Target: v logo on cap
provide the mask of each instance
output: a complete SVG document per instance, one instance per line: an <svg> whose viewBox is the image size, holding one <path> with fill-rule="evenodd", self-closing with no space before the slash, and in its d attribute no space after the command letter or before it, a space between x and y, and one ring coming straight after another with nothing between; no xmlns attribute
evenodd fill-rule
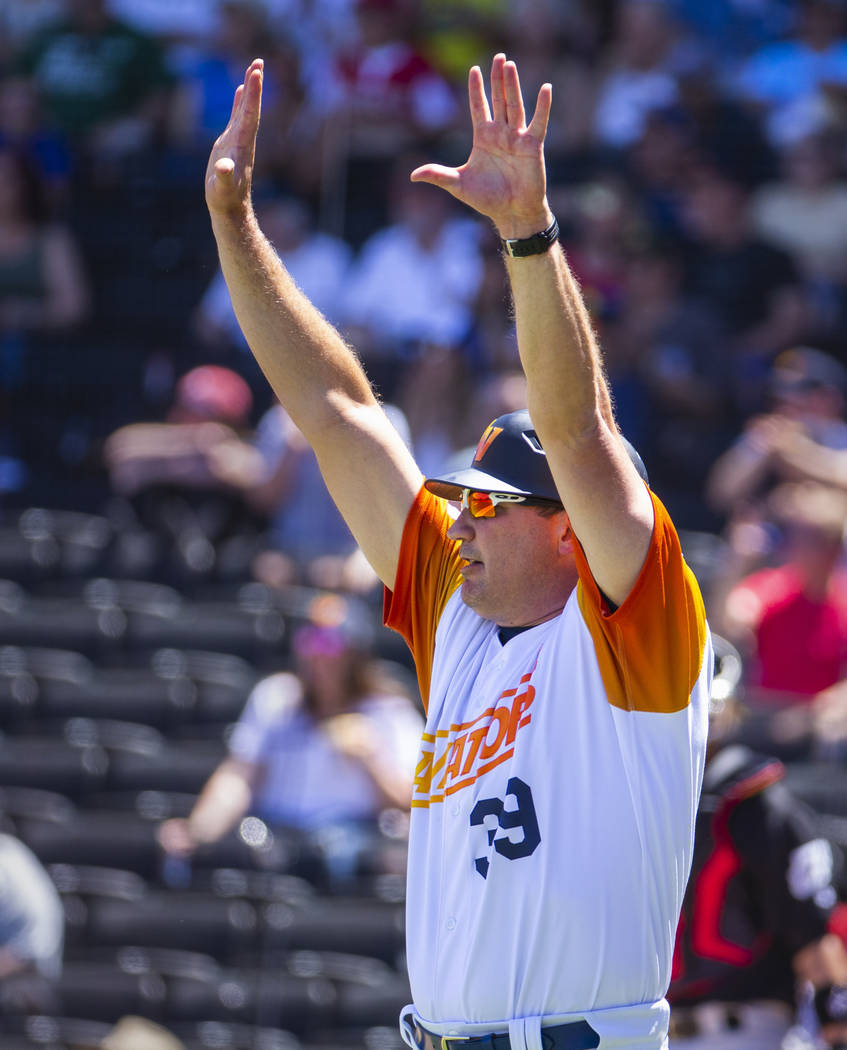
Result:
<svg viewBox="0 0 847 1050"><path fill-rule="evenodd" d="M492 422L486 429L481 437L476 449L474 456L474 462L480 461L496 437L501 433L503 428L495 426Z"/></svg>

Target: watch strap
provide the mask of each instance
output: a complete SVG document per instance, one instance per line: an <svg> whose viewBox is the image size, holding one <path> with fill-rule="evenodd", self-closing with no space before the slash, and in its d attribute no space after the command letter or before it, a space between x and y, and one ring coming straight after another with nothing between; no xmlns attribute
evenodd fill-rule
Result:
<svg viewBox="0 0 847 1050"><path fill-rule="evenodd" d="M544 230L526 238L501 239L501 244L504 252L509 256L519 258L546 253L559 237L559 226L555 217L552 223Z"/></svg>

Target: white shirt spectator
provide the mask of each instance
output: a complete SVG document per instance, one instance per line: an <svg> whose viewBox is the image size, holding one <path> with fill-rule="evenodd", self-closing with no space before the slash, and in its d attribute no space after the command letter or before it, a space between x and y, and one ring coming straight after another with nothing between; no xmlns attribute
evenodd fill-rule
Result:
<svg viewBox="0 0 847 1050"><path fill-rule="evenodd" d="M252 803L255 814L268 822L311 830L344 820L363 820L377 816L381 804L376 786L361 764L340 752L304 707L302 685L294 674L282 673L265 678L255 687L229 742L232 757L265 767L265 775ZM415 766L424 721L406 697L381 695L363 698L352 709L366 718L383 761L393 764L399 776L408 776Z"/></svg>
<svg viewBox="0 0 847 1050"><path fill-rule="evenodd" d="M283 262L298 286L317 308L331 321L336 321L338 308L352 254L348 246L343 241L326 234L316 233L311 235L298 247L282 253ZM198 314L217 328L226 331L232 344L247 350L247 344L236 318L223 274L219 269L203 296L198 307Z"/></svg>
<svg viewBox="0 0 847 1050"><path fill-rule="evenodd" d="M46 978L57 978L61 972L64 935L64 911L58 892L46 872L32 852L22 843L12 836L4 834L0 836L0 949L13 953L22 962L30 964Z"/></svg>
<svg viewBox="0 0 847 1050"><path fill-rule="evenodd" d="M458 343L467 335L472 323L472 305L482 277L482 264L478 247L478 225L471 220L447 221L432 248L427 251L412 231L400 223L377 232L363 246L359 259L353 264L344 295L344 320L346 324L368 327L379 340L389 342L418 341L449 345Z"/></svg>

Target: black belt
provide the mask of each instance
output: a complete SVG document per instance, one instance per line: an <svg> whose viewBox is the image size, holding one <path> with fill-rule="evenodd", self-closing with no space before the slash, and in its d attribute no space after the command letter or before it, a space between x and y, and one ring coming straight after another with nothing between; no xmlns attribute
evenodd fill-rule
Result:
<svg viewBox="0 0 847 1050"><path fill-rule="evenodd" d="M593 1050L599 1046L600 1038L597 1032L584 1020L554 1026L541 1028L541 1039L544 1050ZM428 1037L434 1050L511 1050L509 1033L497 1033L480 1036L441 1036L419 1026L419 1030Z"/></svg>

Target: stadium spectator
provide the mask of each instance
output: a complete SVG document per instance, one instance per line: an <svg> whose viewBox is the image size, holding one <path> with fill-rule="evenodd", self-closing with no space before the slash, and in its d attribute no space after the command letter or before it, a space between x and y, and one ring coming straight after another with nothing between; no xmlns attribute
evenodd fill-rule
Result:
<svg viewBox="0 0 847 1050"><path fill-rule="evenodd" d="M594 116L594 130L597 141L603 146L617 150L625 149L638 140L643 132L646 120L651 112L670 106L677 100L677 87L674 69L674 55L677 42L677 29L667 6L659 0L626 0L618 6L612 39L608 51L610 63L599 89Z"/></svg>
<svg viewBox="0 0 847 1050"><path fill-rule="evenodd" d="M746 515L749 507L770 490L775 482L790 477L792 468L782 462L784 451L796 432L829 449L847 449L847 424L844 419L847 372L836 360L816 349L808 347L796 347L777 356L766 383L771 403L769 412L748 421L739 437L727 451L714 462L707 483L708 498L716 509L725 513Z"/></svg>
<svg viewBox="0 0 847 1050"><path fill-rule="evenodd" d="M844 10L839 0L800 0L797 6L798 17L796 32L786 39L767 44L750 57L739 70L735 86L741 98L761 108L764 118L764 125L771 141L778 144L791 134L798 120L805 120L808 113L825 105L826 91L842 92L847 85L847 40L844 35Z"/></svg>
<svg viewBox="0 0 847 1050"><path fill-rule="evenodd" d="M626 433L635 441L651 466L651 479L682 528L701 530L719 524L704 502L703 483L714 459L726 447L733 433L731 372L727 328L703 303L681 291L682 275L678 249L671 243L659 241L632 249L626 261L617 314L605 324L604 336L619 419Z"/></svg>
<svg viewBox="0 0 847 1050"><path fill-rule="evenodd" d="M39 92L34 82L26 77L8 76L0 79L0 149L11 150L24 156L42 181L52 212L59 211L66 204L72 170L72 159L69 145L64 136L50 126L43 116Z"/></svg>
<svg viewBox="0 0 847 1050"><path fill-rule="evenodd" d="M337 321L346 278L352 257L349 247L339 239L315 229L314 221L306 204L297 198L286 196L273 196L257 203L256 207L271 242L300 287L329 319ZM233 309L224 278L219 268L193 315L193 329L204 348L215 356L230 357L233 351L246 356L249 352Z"/></svg>
<svg viewBox="0 0 847 1050"><path fill-rule="evenodd" d="M68 329L83 319L89 306L89 293L78 248L68 226L50 220L43 183L25 155L15 150L0 147L0 329L7 339L19 339L33 332Z"/></svg>
<svg viewBox="0 0 847 1050"><path fill-rule="evenodd" d="M62 973L65 917L62 903L56 888L39 861L27 846L10 834L0 834L0 1014L11 1012L44 1013L56 1008L51 985Z"/></svg>
<svg viewBox="0 0 847 1050"><path fill-rule="evenodd" d="M245 501L268 521L263 546L254 563L254 573L263 582L278 589L299 583L362 593L372 591L377 584L377 578L357 547L353 537L330 497L314 454L284 409L278 404L267 411L260 421L253 441L229 441L216 447L213 453L215 475L242 493ZM408 443L409 429L403 414L390 404L385 408Z"/></svg>
<svg viewBox="0 0 847 1050"><path fill-rule="evenodd" d="M170 81L159 44L152 38L111 17L105 0L69 0L66 17L48 25L30 41L20 56L20 71L35 79L41 92L48 117L78 145L89 151L92 157L113 159L135 152L147 144L162 120ZM92 167L90 177L97 173Z"/></svg>
<svg viewBox="0 0 847 1050"><path fill-rule="evenodd" d="M847 521L847 494L812 482L787 483L774 490L768 501L769 518L739 522L728 533L732 553L724 568L724 579L716 589L714 616L724 634L749 656L745 694L746 704L764 716L747 724L745 736L793 758L815 748L819 724L829 723L828 746L832 745L833 704L837 704L847 678L847 575L843 566L844 532ZM766 566L749 571L765 556Z"/></svg>
<svg viewBox="0 0 847 1050"><path fill-rule="evenodd" d="M754 228L763 239L789 252L797 265L804 282L812 316L810 322L816 341L829 340L832 346L838 346L847 306L847 241L844 231L847 220L847 183L840 165L839 131L822 120L810 120L798 137L782 147L782 179L762 186L755 192L752 202L752 219Z"/></svg>
<svg viewBox="0 0 847 1050"><path fill-rule="evenodd" d="M173 403L164 422L127 424L109 436L103 449L113 492L129 501L139 523L161 540L168 555L179 557L179 567L195 572L207 572L214 568L220 547L235 535L257 534L260 526L242 496L241 491L218 466L224 445L238 445L248 427L253 398L246 382L233 371L216 365L203 365L189 371L176 384Z"/></svg>
<svg viewBox="0 0 847 1050"><path fill-rule="evenodd" d="M404 157L395 170L391 199L392 223L371 236L354 261L347 279L342 308L344 327L350 339L357 345L370 375L386 398L394 398L400 371L419 356L428 344L456 349L472 335L474 299L479 289L482 275L478 223L458 215L450 198L429 187L412 186L408 181L409 159Z"/></svg>
<svg viewBox="0 0 847 1050"><path fill-rule="evenodd" d="M64 932L64 914L58 893L45 871L32 852L13 836L3 833L0 837L0 980L24 971L37 972L48 978L57 978L61 972Z"/></svg>
<svg viewBox="0 0 847 1050"><path fill-rule="evenodd" d="M751 228L748 188L731 172L707 165L693 172L684 204L687 241L684 290L705 304L730 331L733 360L733 382L743 411L761 395L762 380L768 363L777 352L803 339L809 319L806 301L796 267L787 253L761 240Z"/></svg>
<svg viewBox="0 0 847 1050"><path fill-rule="evenodd" d="M847 40L844 35L844 13L839 0L799 0L797 7L797 24L795 32L786 39L767 44L753 54L739 70L735 87L741 98L760 108L764 117L764 125L772 141L778 143L791 134L797 120L802 120L824 102L826 91L843 92L847 84Z"/></svg>
<svg viewBox="0 0 847 1050"><path fill-rule="evenodd" d="M331 75L324 78L325 90L337 91L335 104L326 129L326 174L343 200L345 236L357 247L387 221L385 202L390 192L393 163L399 154L416 149L428 138L443 133L451 128L459 111L450 85L421 52L415 37L416 24L411 6L403 0L355 0L357 30L356 39L336 53Z"/></svg>
<svg viewBox="0 0 847 1050"><path fill-rule="evenodd" d="M0 148L0 413L9 431L0 440L5 455L33 454L35 442L42 440L33 421L41 390L50 383L41 351L55 343L64 356L65 348L60 344L88 314L90 299L88 282L76 241L67 224L50 218L44 186L26 156L14 150ZM20 488L16 482L10 486L0 483L0 487Z"/></svg>
<svg viewBox="0 0 847 1050"><path fill-rule="evenodd" d="M267 47L270 40L270 25L265 7L260 0L222 0L215 8L214 29L193 61L186 64L173 98L168 118L170 130L178 142L206 149L228 118L233 93L241 78L240 72L256 52ZM269 79L269 101L272 105L275 90L272 75Z"/></svg>
<svg viewBox="0 0 847 1050"><path fill-rule="evenodd" d="M172 819L159 826L160 843L169 854L182 858L228 834L249 812L274 828L302 833L321 856L332 880L349 879L362 867L378 866L378 816L385 807L408 808L411 798L412 778L423 724L406 691L372 655L373 635L370 612L339 596L328 594L313 600L308 622L298 629L292 641L296 673L285 671L262 680L254 689L229 741L229 756L211 776L187 819Z"/></svg>

